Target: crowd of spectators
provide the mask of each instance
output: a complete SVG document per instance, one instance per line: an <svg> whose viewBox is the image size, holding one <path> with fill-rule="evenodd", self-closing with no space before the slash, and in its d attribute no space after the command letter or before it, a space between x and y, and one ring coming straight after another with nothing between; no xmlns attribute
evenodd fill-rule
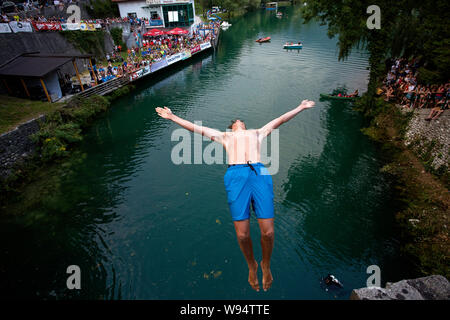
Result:
<svg viewBox="0 0 450 320"><path fill-rule="evenodd" d="M164 35L153 37L143 37L143 41L136 41L136 46L132 48L127 49L127 55L121 53L123 49L120 45L116 45L113 52L106 55L106 63L98 63L93 66L93 70L89 69L91 77L91 81L94 82L94 75L97 79L97 83L105 82L115 78L127 75L152 64L160 61L168 56L180 53L184 50L193 48L207 41L211 41L212 33L203 33L195 30L192 34L186 35ZM135 32L136 39L140 38L139 34ZM214 24L211 25L217 30L218 26Z"/></svg>
<svg viewBox="0 0 450 320"><path fill-rule="evenodd" d="M3 13L0 17L0 23L6 23L11 21L32 22L46 22L65 23L70 22L64 17L55 17L57 16L50 17L46 17L42 15L37 15L29 17L22 18L17 14L11 17ZM123 18L117 17L112 18L94 19L84 19L80 20L81 23L100 24L104 28L108 26L113 23L129 22L133 26L139 26L144 25L147 19L132 18L128 17Z"/></svg>
<svg viewBox="0 0 450 320"><path fill-rule="evenodd" d="M418 59L414 58L410 60L403 58L399 58L387 62L390 68L384 81L384 85L381 89L380 93L384 95L386 101L394 102L400 104L402 108L413 109L421 109L426 108L431 110L426 120L436 120L445 110L449 108L450 94L450 81L444 84L422 84L417 81L418 71L420 64Z"/></svg>
<svg viewBox="0 0 450 320"><path fill-rule="evenodd" d="M0 23L5 23L16 20L16 21L31 22L51 22L68 23L67 19L64 17L47 17L42 14L35 14L38 13L43 13L42 8L52 6L60 11L65 13L64 7L65 8L76 1L71 0L43 0L37 1L27 0L22 3L15 3L15 6L9 10L3 9L0 18ZM130 17L108 17L110 18L94 19L85 19L79 22L98 24L100 24L105 27L114 22L128 22L133 26L140 26L146 23L148 24L148 19L144 18ZM36 11L32 15L26 13L34 10Z"/></svg>

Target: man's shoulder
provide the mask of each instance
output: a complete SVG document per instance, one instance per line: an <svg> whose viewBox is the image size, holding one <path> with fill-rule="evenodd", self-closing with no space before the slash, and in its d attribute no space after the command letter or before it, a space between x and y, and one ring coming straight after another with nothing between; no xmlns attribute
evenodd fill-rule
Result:
<svg viewBox="0 0 450 320"><path fill-rule="evenodd" d="M223 132L225 136L231 137L232 136L241 136L254 135L259 133L259 129L248 129L246 130L240 131L239 133L227 130L228 131Z"/></svg>

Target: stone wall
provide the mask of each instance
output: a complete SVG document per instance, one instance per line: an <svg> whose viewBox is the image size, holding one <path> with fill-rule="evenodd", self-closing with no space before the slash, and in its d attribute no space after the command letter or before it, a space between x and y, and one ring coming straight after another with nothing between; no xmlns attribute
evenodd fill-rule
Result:
<svg viewBox="0 0 450 320"><path fill-rule="evenodd" d="M18 55L28 52L35 52L61 54L80 54L81 52L60 33L62 32L34 32L30 33L10 33L0 34L0 61L5 62L13 58ZM113 42L109 33L107 31L104 41L105 52L113 52ZM82 66L79 67L83 69Z"/></svg>
<svg viewBox="0 0 450 320"><path fill-rule="evenodd" d="M434 275L415 279L405 280L393 283L387 283L386 288L374 287L362 288L353 290L350 297L351 300L450 300L450 283L446 278L440 275Z"/></svg>
<svg viewBox="0 0 450 320"><path fill-rule="evenodd" d="M39 122L44 120L45 116L43 115L20 125L13 130L0 135L0 179L6 179L9 175L13 167L20 162L32 155L36 147L35 143L32 142L30 136L39 130Z"/></svg>
<svg viewBox="0 0 450 320"><path fill-rule="evenodd" d="M445 166L448 169L449 160L450 156L449 152L450 148L450 109L443 112L440 117L435 120L427 121L424 119L430 114L430 109L416 109L410 122L405 137L405 144L412 146L415 151L423 155L424 152L430 152L431 157L430 160L431 161L430 165L437 171L441 166Z"/></svg>

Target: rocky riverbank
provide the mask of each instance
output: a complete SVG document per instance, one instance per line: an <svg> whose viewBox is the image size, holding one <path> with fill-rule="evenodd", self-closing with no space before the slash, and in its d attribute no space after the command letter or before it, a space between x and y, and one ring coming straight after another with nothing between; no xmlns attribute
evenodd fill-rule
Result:
<svg viewBox="0 0 450 320"><path fill-rule="evenodd" d="M403 280L395 283L387 283L385 288L375 287L362 288L353 290L350 297L351 300L450 300L450 283L445 277L438 275L433 275L431 276L414 279Z"/></svg>
<svg viewBox="0 0 450 320"><path fill-rule="evenodd" d="M413 111L413 115L410 121L405 134L405 145L410 147L422 158L425 166L434 171L441 174L445 174L449 170L450 150L450 110L445 110L437 120L426 121L425 118L430 114L430 109L417 109Z"/></svg>
<svg viewBox="0 0 450 320"><path fill-rule="evenodd" d="M392 189L395 194L396 204L394 213L399 228L400 254L404 255L410 261L410 265L408 277L416 277L440 274L448 278L450 274L449 261L450 244L448 230L450 219L448 213L450 209L450 196L448 190L449 173L448 168L448 146L450 139L448 131L449 110L439 118L430 122L423 119L428 116L430 109L422 110L408 110L384 101L383 98L377 98L375 111L370 118L369 126L361 130L379 144L380 151L385 158L386 163L380 171L391 178L392 184Z"/></svg>

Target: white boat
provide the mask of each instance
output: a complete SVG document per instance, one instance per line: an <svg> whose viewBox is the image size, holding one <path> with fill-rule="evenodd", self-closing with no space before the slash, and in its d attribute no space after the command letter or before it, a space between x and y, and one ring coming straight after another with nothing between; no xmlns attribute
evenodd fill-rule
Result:
<svg viewBox="0 0 450 320"><path fill-rule="evenodd" d="M231 26L233 24L228 23L227 21L223 21L221 24L221 28L227 28Z"/></svg>
<svg viewBox="0 0 450 320"><path fill-rule="evenodd" d="M303 47L302 43L296 43L291 44L286 44L282 47L285 49L302 49L302 45Z"/></svg>

